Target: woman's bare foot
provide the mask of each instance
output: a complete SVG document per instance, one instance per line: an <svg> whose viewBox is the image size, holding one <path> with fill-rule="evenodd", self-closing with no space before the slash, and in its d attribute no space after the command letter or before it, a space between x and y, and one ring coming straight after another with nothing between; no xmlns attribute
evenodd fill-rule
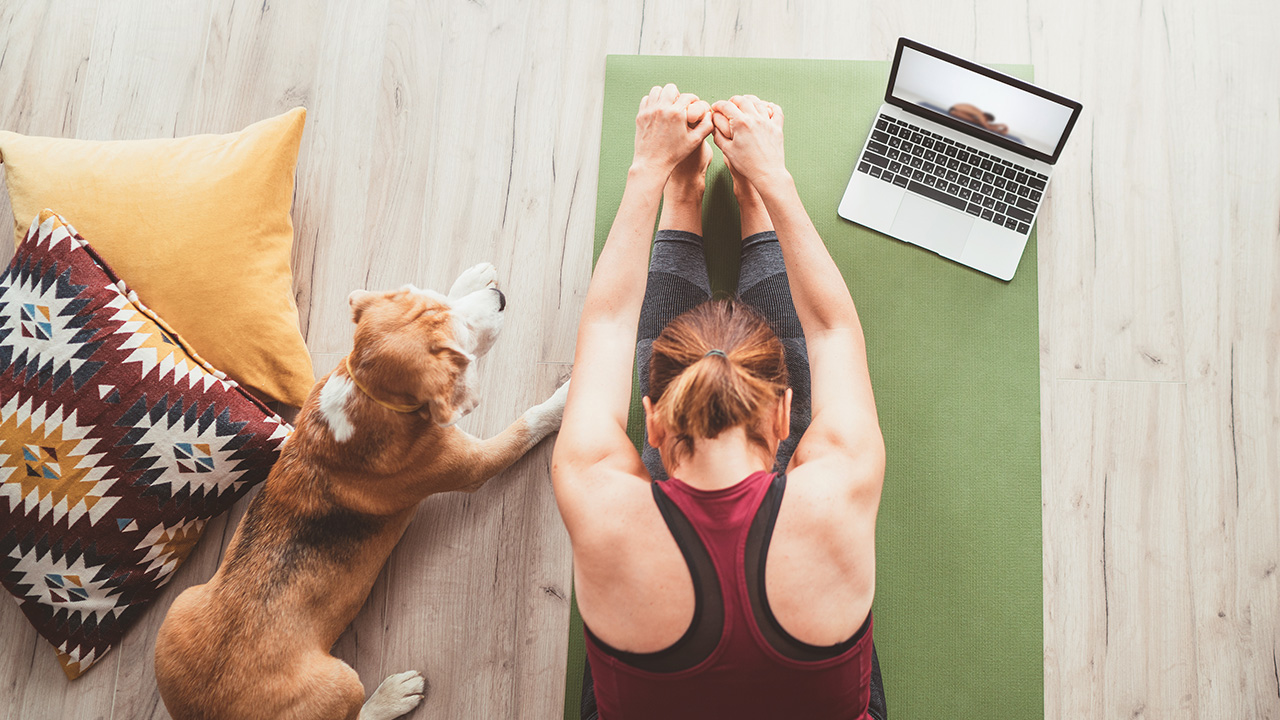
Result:
<svg viewBox="0 0 1280 720"><path fill-rule="evenodd" d="M678 164L671 173L664 188L662 209L658 224L659 229L679 230L702 235L702 203L706 185L706 173L712 157L710 142L704 141L698 148Z"/></svg>
<svg viewBox="0 0 1280 720"><path fill-rule="evenodd" d="M739 174L726 157L725 162L730 172L733 184L733 191L739 206L742 238L746 238L759 233L773 230L773 224L764 205L763 201L755 187L743 176Z"/></svg>

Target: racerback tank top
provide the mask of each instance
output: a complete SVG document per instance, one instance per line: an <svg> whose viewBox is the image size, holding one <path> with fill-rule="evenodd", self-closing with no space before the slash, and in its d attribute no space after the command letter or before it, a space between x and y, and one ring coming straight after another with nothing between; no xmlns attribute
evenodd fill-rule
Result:
<svg viewBox="0 0 1280 720"><path fill-rule="evenodd" d="M601 720L734 718L738 720L789 718L860 720L867 717L872 659L872 619L870 615L851 639L831 647L812 646L797 640L777 624L764 593L764 571L768 548L787 477L761 471L732 487L711 491L696 489L675 478L653 485L654 498L689 567L695 590L695 615L686 633L673 646L654 653L629 653L609 647L586 628L586 645Z"/></svg>

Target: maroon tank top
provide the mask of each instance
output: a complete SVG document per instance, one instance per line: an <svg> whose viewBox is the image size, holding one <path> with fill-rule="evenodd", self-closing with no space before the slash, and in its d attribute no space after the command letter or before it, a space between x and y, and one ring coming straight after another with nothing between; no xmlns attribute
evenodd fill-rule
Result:
<svg viewBox="0 0 1280 720"><path fill-rule="evenodd" d="M795 639L779 625L768 604L764 589L765 559L787 477L761 471L732 487L713 491L695 489L675 478L653 485L654 498L689 567L695 590L695 615L687 632L673 646L654 653L630 653L611 648L586 628L586 644L601 720L734 718L744 720L790 717L859 720L867 718L872 660L872 619L870 615L851 639L831 647L812 646Z"/></svg>

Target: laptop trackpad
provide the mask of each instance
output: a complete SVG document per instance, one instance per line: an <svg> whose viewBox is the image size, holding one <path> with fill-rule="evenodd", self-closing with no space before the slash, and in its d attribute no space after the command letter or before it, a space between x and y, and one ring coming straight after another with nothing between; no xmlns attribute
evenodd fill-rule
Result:
<svg viewBox="0 0 1280 720"><path fill-rule="evenodd" d="M902 200L889 234L900 239L922 246L950 259L957 259L961 254L974 221L970 215L911 193L907 193Z"/></svg>

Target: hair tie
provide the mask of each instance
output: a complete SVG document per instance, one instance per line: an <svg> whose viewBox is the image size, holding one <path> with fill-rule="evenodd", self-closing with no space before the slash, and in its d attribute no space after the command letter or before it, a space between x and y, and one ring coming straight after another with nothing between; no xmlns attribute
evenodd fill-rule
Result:
<svg viewBox="0 0 1280 720"><path fill-rule="evenodd" d="M723 350L717 349L712 349L705 354L703 358L713 355L717 355L723 358L728 359L726 354Z"/></svg>

